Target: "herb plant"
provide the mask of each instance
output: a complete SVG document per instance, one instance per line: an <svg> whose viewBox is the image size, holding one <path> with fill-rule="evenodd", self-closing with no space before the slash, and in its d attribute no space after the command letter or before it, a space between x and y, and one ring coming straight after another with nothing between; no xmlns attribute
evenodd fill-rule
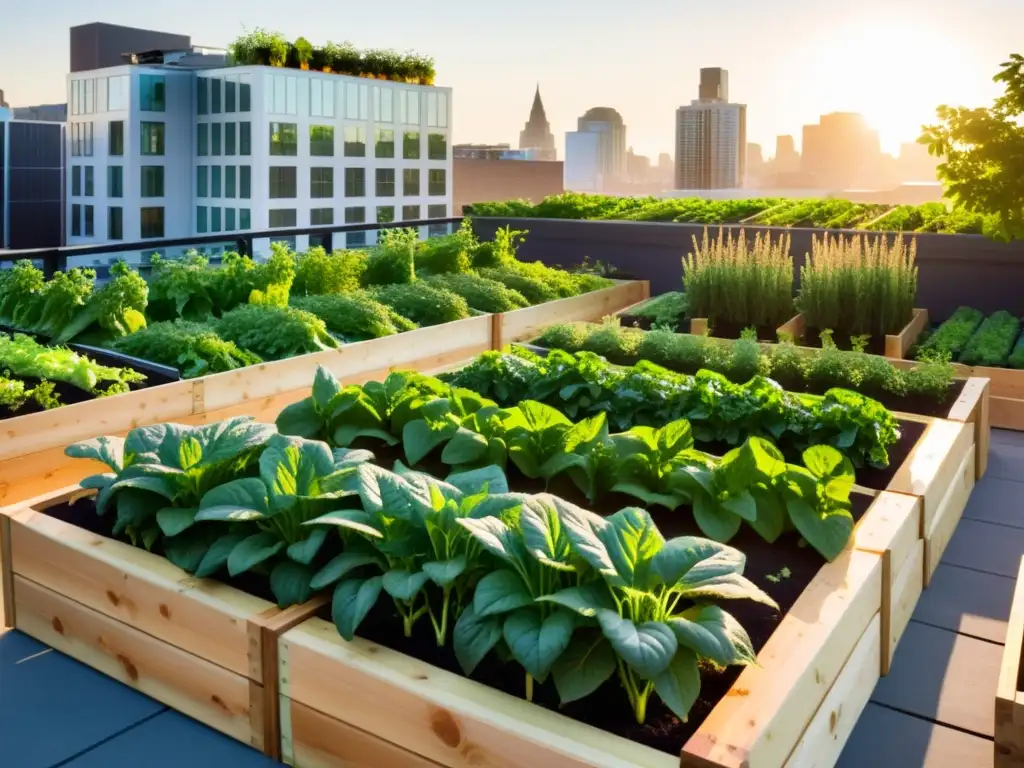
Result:
<svg viewBox="0 0 1024 768"><path fill-rule="evenodd" d="M370 295L375 300L388 305L400 315L421 326L437 325L469 317L470 309L465 299L449 290L433 286L423 281L412 283L380 286L370 289Z"/></svg>
<svg viewBox="0 0 1024 768"><path fill-rule="evenodd" d="M324 322L328 331L346 341L351 342L383 337L414 329L418 326L386 305L374 300L362 290L349 293L334 293L297 297L293 296L290 302L291 306L314 315Z"/></svg>
<svg viewBox="0 0 1024 768"><path fill-rule="evenodd" d="M324 322L310 313L294 308L260 304L246 304L228 312L214 324L214 329L218 336L266 360L275 360L335 348L340 344L328 333Z"/></svg>
<svg viewBox="0 0 1024 768"><path fill-rule="evenodd" d="M116 351L160 364L178 368L185 379L233 370L262 362L259 356L219 337L208 324L179 320L171 322L159 322L150 324L146 328L115 340L109 346Z"/></svg>
<svg viewBox="0 0 1024 768"><path fill-rule="evenodd" d="M971 336L959 358L960 362L967 365L994 366L1005 366L1016 341L1020 334L1021 326L1020 320L1006 311L999 311L986 318L975 333Z"/></svg>
<svg viewBox="0 0 1024 768"><path fill-rule="evenodd" d="M957 359L984 319L983 312L969 307L960 307L943 324L922 343L916 348L916 357L920 360L934 360L947 361Z"/></svg>

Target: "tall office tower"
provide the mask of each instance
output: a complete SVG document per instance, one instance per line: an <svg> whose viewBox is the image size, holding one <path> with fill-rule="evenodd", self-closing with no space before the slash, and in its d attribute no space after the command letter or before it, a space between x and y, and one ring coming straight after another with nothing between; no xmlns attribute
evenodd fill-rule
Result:
<svg viewBox="0 0 1024 768"><path fill-rule="evenodd" d="M594 107L579 118L577 131L566 133L565 178L566 190L601 192L608 181L625 180L627 173L626 127L620 114L614 109L607 107Z"/></svg>
<svg viewBox="0 0 1024 768"><path fill-rule="evenodd" d="M678 108L676 114L675 188L701 190L739 188L743 186L746 168L746 105L728 103L728 73L723 68L701 69L700 98Z"/></svg>
<svg viewBox="0 0 1024 768"><path fill-rule="evenodd" d="M698 98L703 101L719 101L728 102L728 71L721 68L701 68Z"/></svg>
<svg viewBox="0 0 1024 768"><path fill-rule="evenodd" d="M519 148L525 150L535 150L534 157L539 160L556 160L557 155L555 143L540 95L538 83L529 118L520 134Z"/></svg>

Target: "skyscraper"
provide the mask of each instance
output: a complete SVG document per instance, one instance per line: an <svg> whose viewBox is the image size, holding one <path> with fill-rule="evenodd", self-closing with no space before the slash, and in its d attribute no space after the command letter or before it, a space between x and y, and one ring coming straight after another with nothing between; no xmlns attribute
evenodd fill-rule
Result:
<svg viewBox="0 0 1024 768"><path fill-rule="evenodd" d="M804 125L803 132L801 171L813 178L818 188L829 189L871 188L875 186L882 157L878 132L868 126L862 115L855 113L833 113L821 116L818 124Z"/></svg>
<svg viewBox="0 0 1024 768"><path fill-rule="evenodd" d="M719 68L701 69L700 97L689 105L678 107L676 115L676 154L675 187L679 189L725 189L742 187L746 168L746 105L728 103L728 72Z"/></svg>
<svg viewBox="0 0 1024 768"><path fill-rule="evenodd" d="M614 109L607 107L594 107L578 119L578 131L566 133L565 182L566 189L581 191L602 191L608 181L625 179L627 174L626 128L620 114Z"/></svg>
<svg viewBox="0 0 1024 768"><path fill-rule="evenodd" d="M537 159L554 161L557 157L554 137L551 132L539 91L539 83L538 83L529 119L520 135L519 149L536 150Z"/></svg>

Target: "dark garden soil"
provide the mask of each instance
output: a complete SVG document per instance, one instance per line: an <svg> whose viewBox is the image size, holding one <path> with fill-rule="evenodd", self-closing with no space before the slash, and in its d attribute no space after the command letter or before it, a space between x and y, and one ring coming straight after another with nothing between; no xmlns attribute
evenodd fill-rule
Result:
<svg viewBox="0 0 1024 768"><path fill-rule="evenodd" d="M646 331L651 329L654 323L653 318L624 314L619 315L621 326L625 328L638 328ZM682 318L678 318L674 321L676 324L676 330L683 328L688 328L688 320Z"/></svg>
<svg viewBox="0 0 1024 768"><path fill-rule="evenodd" d="M734 340L741 338L742 332L750 326L722 321L710 322L710 336L716 338ZM777 334L777 329L782 323L777 325L757 326L756 329L758 341L773 343L778 341ZM688 332L689 328L687 324L685 329L680 327L679 332Z"/></svg>
<svg viewBox="0 0 1024 768"><path fill-rule="evenodd" d="M872 335L868 339L863 351L869 354L884 356L885 352L885 335ZM822 329L806 327L803 337L798 343L803 346L814 348L822 348L820 334ZM832 335L832 340L839 349L848 351L853 349L851 334L835 330Z"/></svg>

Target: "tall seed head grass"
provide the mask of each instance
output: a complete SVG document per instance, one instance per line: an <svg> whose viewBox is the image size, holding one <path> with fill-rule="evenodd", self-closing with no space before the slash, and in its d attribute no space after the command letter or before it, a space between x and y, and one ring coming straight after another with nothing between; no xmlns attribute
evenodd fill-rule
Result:
<svg viewBox="0 0 1024 768"><path fill-rule="evenodd" d="M731 231L727 233L720 227L717 238L711 239L706 228L700 241L693 237L693 251L683 259L684 284L691 317L707 317L713 326L715 322L726 322L744 327L778 327L793 315L793 261L790 255L790 236L786 233L774 239L767 233L759 233L752 239L747 238L742 228L734 238Z"/></svg>
<svg viewBox="0 0 1024 768"><path fill-rule="evenodd" d="M828 329L853 335L866 334L874 336L899 333L912 317L917 285L916 240L911 240L909 246L900 235L892 239L885 237L825 235L812 241L812 251L801 270L801 284L796 306L805 316L807 326L819 329Z"/></svg>

